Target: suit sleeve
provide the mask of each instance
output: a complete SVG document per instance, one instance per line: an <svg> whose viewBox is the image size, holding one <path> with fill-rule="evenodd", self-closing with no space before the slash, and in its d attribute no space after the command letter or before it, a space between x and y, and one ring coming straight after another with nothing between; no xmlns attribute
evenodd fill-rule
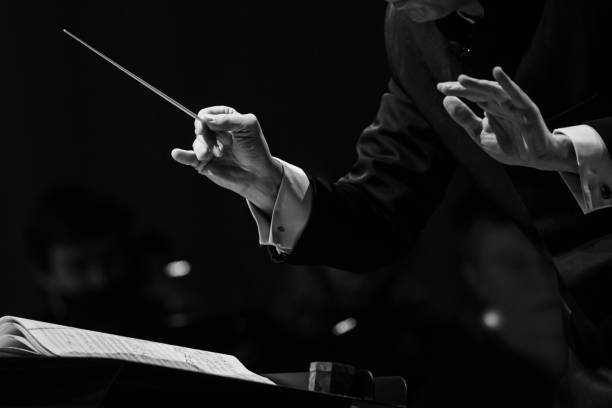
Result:
<svg viewBox="0 0 612 408"><path fill-rule="evenodd" d="M590 41L589 57L584 60L568 60L569 65L589 67L588 75L595 79L597 95L594 99L598 103L586 104L587 109L581 108L574 110L579 113L573 123L569 121L565 125L578 125L556 130L566 134L570 137L575 149L578 162L578 174L562 174L563 178L569 188L576 199L584 214L612 207L612 130L612 105L608 96L612 90L609 83L606 79L612 67L609 58L604 58L602 51L597 41ZM590 1L585 3L589 5L589 14L588 18L591 23L588 28L593 31L593 38L610 38L612 32L607 17L612 11L612 6L610 2L600 2ZM582 75L586 76L588 71L583 71Z"/></svg>
<svg viewBox="0 0 612 408"><path fill-rule="evenodd" d="M612 117L607 117L609 118L604 118L588 122L587 124L596 130L603 141L607 148L608 152L612 152Z"/></svg>
<svg viewBox="0 0 612 408"><path fill-rule="evenodd" d="M362 132L357 144L357 160L347 175L335 182L329 182L308 173L312 193L312 205L309 221L291 254L279 254L275 251L270 251L272 256L292 263L307 264L322 264L351 271L368 271L389 263L396 257L400 248L404 249L413 242L442 198L455 165L454 161L434 131L421 114L413 101L416 96L407 95L393 74L387 91L382 97L378 112L373 123Z"/></svg>
<svg viewBox="0 0 612 408"><path fill-rule="evenodd" d="M400 16L389 7L385 27L385 40L391 75L387 93L383 94L375 120L362 133L357 143L357 160L348 173L338 181L332 183L308 173L312 194L312 205L308 222L292 252L280 254L273 247L270 253L274 258L296 264L320 264L352 271L369 271L390 263L397 257L400 249L404 250L412 244L443 197L456 163L414 102L420 96L408 93L396 73L409 68L397 61L414 61L421 64L420 55L405 34Z"/></svg>

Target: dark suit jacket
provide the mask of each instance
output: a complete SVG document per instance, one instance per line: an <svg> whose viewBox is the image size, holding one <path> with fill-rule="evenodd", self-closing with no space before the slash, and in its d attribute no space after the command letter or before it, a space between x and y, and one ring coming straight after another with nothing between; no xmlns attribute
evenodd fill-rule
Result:
<svg viewBox="0 0 612 408"><path fill-rule="evenodd" d="M453 21L454 16L432 23L414 23L402 12L390 7L387 14L385 37L391 75L388 93L383 95L376 119L362 134L357 144L358 160L346 176L333 184L309 174L314 194L311 217L296 247L286 260L293 263L322 264L354 271L366 271L390 264L400 256L410 258L403 264L408 273L442 274L449 277L459 273L464 226L484 208L515 223L543 253L556 255L612 231L612 210L603 210L584 216L558 174L502 165L489 158L448 115L442 105L443 96L436 91L436 82L454 80L461 72L489 78L494 65L503 66L540 108L550 129L586 123L596 128L612 148L612 99L608 96L612 86L608 78L612 71L606 55L612 35L607 2L594 0L569 1L557 0L509 1L484 1L485 19L472 27ZM451 295L452 289L439 286L437 296L441 299Z"/></svg>
<svg viewBox="0 0 612 408"><path fill-rule="evenodd" d="M369 270L387 263L400 251L406 251L406 238L413 243L428 234L426 225L459 207L460 202L471 200L471 205L478 206L475 194L484 195L530 235L537 226L537 236L547 243L552 253L560 252L610 231L612 224L600 222L611 217L610 211L600 211L584 216L558 174L500 165L484 154L452 120L442 106L442 96L435 89L436 82L454 80L462 72L489 77L493 65L503 65L539 106L551 128L587 123L595 127L612 148L612 98L608 97L612 85L607 79L611 72L606 49L612 37L612 26L601 2L593 0L576 2L550 0L544 2L535 19L516 12L522 2L504 1L485 3L487 17L475 31L470 53L463 57L455 55L448 39L441 33L439 23L414 23L405 15L390 7L387 15L386 42L392 77L389 84L389 93L384 94L375 122L364 131L357 144L358 160L346 176L333 184L311 176L315 199L311 218L289 261L300 263L319 263L350 270ZM525 3L525 9L538 8L538 0Z"/></svg>

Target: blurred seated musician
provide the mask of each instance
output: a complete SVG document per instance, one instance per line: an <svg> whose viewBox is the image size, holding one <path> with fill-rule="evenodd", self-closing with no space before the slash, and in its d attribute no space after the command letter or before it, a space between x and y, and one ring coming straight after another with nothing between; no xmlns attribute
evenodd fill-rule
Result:
<svg viewBox="0 0 612 408"><path fill-rule="evenodd" d="M66 185L51 190L42 196L33 212L27 235L30 265L43 302L39 318L57 323L97 330L136 335L154 320L156 310L144 294L145 276L137 260L137 254L131 252L134 248L132 219L129 211L104 194L76 185Z"/></svg>
<svg viewBox="0 0 612 408"><path fill-rule="evenodd" d="M608 2L590 0L572 3L554 0L509 1L439 0L390 1L386 18L385 36L391 79L373 123L364 130L357 144L358 160L345 176L332 184L272 156L258 120L253 114L242 114L230 107L212 107L201 110L195 124L196 136L191 150L173 149L172 158L245 198L258 226L260 244L268 246L273 257L284 262L328 265L354 271L369 271L390 264L400 257L410 257L408 273L443 271L449 275L461 274L463 232L456 228L457 208L473 207L472 216L486 203L493 203L494 211L513 224L550 265L534 273L555 274L550 261L611 232L612 213L608 211L583 212L570 192L581 186L581 193L601 192L601 198L608 200L609 189L599 188L596 178L580 170L580 153L575 156L573 145L585 139L583 125L611 115L610 82L604 80L612 67L598 44L612 35ZM551 131L549 139L554 163L559 164L569 188L557 172L535 170L549 164L530 145L518 151L511 162L481 146L496 148L490 137L493 131L477 118L471 117L456 96L448 92L450 99L438 92L463 73L473 78L489 78L495 66L503 66L513 80L538 103L539 110ZM547 315L552 332L561 326L561 310L570 323L569 337L579 359L592 368L611 363L604 349L593 353L595 339L584 334L579 309L564 290L558 304L559 314ZM566 354L557 350L550 376L559 379L566 366ZM475 144L465 133L480 135L478 126L488 131L486 138ZM294 122L319 119L310 113L296 114ZM327 135L323 126L320 134L312 136L313 143L321 143ZM541 280L556 290L555 279L548 275Z"/></svg>

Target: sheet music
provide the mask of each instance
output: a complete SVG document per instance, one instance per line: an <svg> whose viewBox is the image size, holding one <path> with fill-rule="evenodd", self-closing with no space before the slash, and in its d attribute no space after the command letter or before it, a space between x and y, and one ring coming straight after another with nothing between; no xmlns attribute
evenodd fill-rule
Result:
<svg viewBox="0 0 612 408"><path fill-rule="evenodd" d="M21 318L13 318L18 322L45 348L55 355L67 357L88 357L111 358L163 366L265 383L270 384L275 384L268 379L251 372L234 356L176 346L109 334L58 325Z"/></svg>

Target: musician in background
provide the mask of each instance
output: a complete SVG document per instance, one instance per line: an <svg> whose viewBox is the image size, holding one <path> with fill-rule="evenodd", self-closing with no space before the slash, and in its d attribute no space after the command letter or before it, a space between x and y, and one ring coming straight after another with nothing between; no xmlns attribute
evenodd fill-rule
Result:
<svg viewBox="0 0 612 408"><path fill-rule="evenodd" d="M32 213L27 234L29 262L43 302L40 319L83 328L135 335L154 328L158 323L160 308L146 292L147 271L146 258L154 262L162 269L162 259L151 259L151 254L157 254L163 258L167 252L163 240L150 238L145 249L136 238L134 218L127 209L105 194L74 185L66 185L49 191L43 195Z"/></svg>

